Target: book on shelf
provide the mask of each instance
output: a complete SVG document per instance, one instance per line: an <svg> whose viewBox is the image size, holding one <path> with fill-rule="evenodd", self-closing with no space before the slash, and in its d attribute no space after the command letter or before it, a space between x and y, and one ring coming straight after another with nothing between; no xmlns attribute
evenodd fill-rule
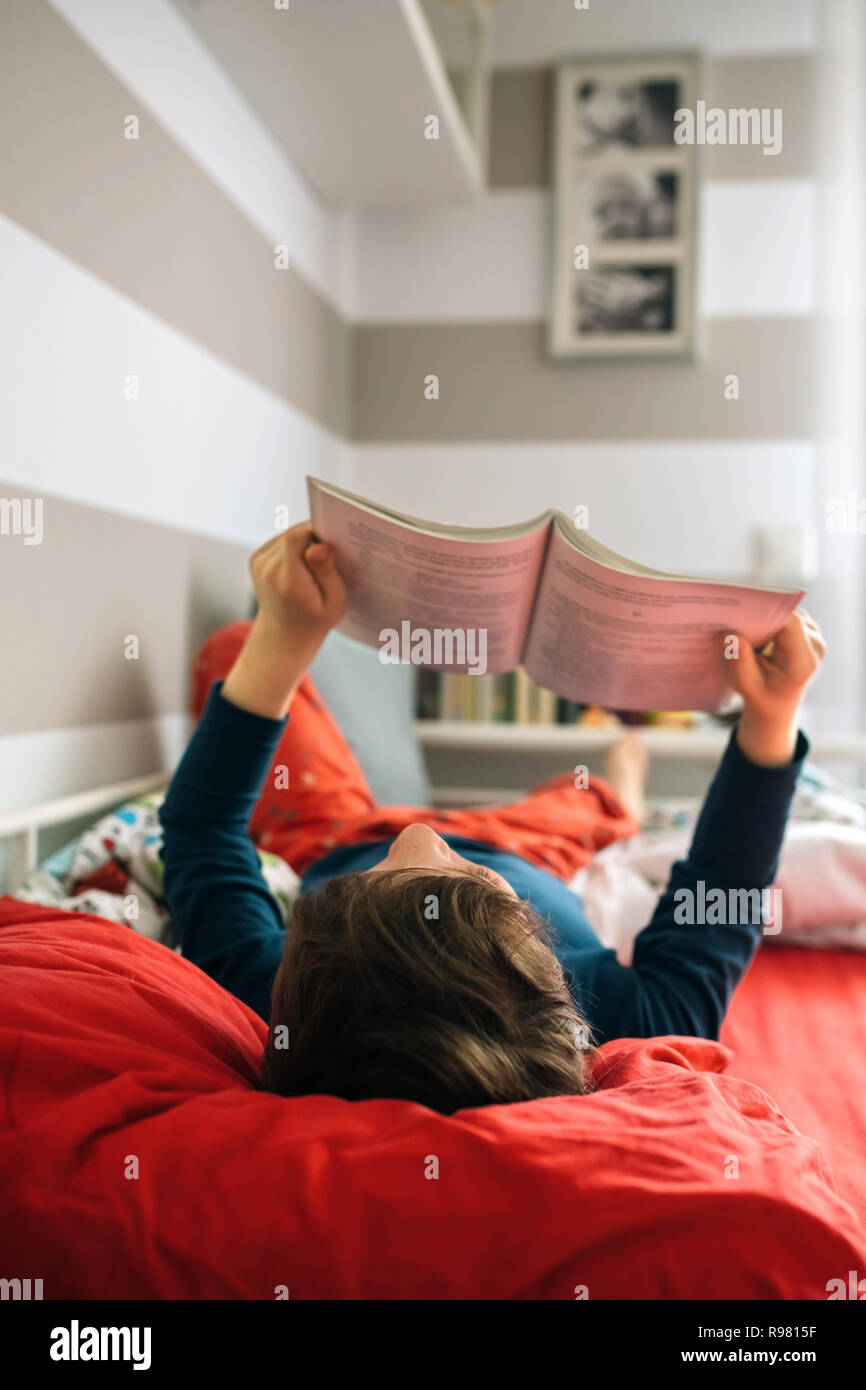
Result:
<svg viewBox="0 0 866 1390"><path fill-rule="evenodd" d="M587 724L596 727L625 722L648 723L653 721L652 712L630 716L564 700L536 686L524 671L470 678L417 668L415 716L423 720L453 720L491 723L502 722L526 724L559 725ZM681 716L681 722L691 722L687 716Z"/></svg>
<svg viewBox="0 0 866 1390"><path fill-rule="evenodd" d="M716 710L730 694L719 634L739 634L761 647L779 631L804 595L802 590L722 582L649 569L612 552L582 530L562 511L550 510L525 523L493 528L446 526L405 515L316 479L308 478L312 524L317 535L334 546L348 590L348 607L340 628L346 635L381 649L387 640L392 659L447 668L448 675L478 682L482 669L494 675L516 672L516 721L539 721L551 709L520 682L521 671L553 698L616 710ZM446 685L449 704L473 708L478 697L466 687L463 701ZM454 635L465 637L462 653Z"/></svg>
<svg viewBox="0 0 866 1390"><path fill-rule="evenodd" d="M416 691L416 716L423 719L471 720L478 722L517 722L554 724L558 722L574 722L575 716L560 718L559 703L553 694L536 686L522 670L501 675L486 674L478 677L435 672L419 668ZM430 679L431 675L437 680L435 686Z"/></svg>

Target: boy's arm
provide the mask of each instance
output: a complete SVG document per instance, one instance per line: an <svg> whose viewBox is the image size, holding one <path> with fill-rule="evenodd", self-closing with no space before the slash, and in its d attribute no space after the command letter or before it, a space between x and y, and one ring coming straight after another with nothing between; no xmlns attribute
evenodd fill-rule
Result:
<svg viewBox="0 0 866 1390"><path fill-rule="evenodd" d="M212 689L203 716L172 781L161 815L164 834L165 897L185 955L266 1019L269 1015L271 988L285 940L280 913L264 881L247 827L282 731L294 691L328 630L341 618L346 594L328 547L314 541L309 525L301 525L276 537L253 555L250 567L260 610L248 639L228 677Z"/></svg>
<svg viewBox="0 0 866 1390"><path fill-rule="evenodd" d="M717 1037L734 991L757 950L765 926L776 932L782 915L774 911L773 897L762 892L773 883L794 785L809 745L800 733L795 758L782 767L763 768L748 761L733 735L705 800L688 856L673 865L668 885L648 925L636 936L631 967L620 964L614 951L599 953L565 952L561 958L577 984L580 1006L601 1043L614 1036L646 1037L670 1034Z"/></svg>
<svg viewBox="0 0 866 1390"><path fill-rule="evenodd" d="M162 812L165 899L184 955L267 1020L271 988L285 941L281 915L263 877L258 856L248 831L248 824L286 720L265 718L245 711L225 700L222 681L212 687L201 720L174 776Z"/></svg>
<svg viewBox="0 0 866 1390"><path fill-rule="evenodd" d="M615 1036L656 1036L669 1033L717 1037L732 995L761 940L764 922L754 899L773 883L793 792L808 745L795 723L801 693L823 658L824 644L820 633L805 613L797 612L764 653L755 653L741 637L741 663L732 672L733 683L744 697L744 711L705 800L687 859L674 864L669 883L648 926L637 936L631 967L622 967L613 951L591 954L564 952L562 961L574 978L580 1003L600 1042Z"/></svg>

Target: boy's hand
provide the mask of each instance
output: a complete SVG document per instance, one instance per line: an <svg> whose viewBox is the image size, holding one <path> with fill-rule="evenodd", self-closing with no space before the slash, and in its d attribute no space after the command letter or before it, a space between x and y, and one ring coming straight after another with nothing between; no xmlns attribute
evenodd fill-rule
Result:
<svg viewBox="0 0 866 1390"><path fill-rule="evenodd" d="M346 607L346 589L336 568L332 547L315 539L311 523L302 523L270 539L252 555L249 568L263 624L287 637L293 644L313 646L312 656L317 651L328 631L341 620Z"/></svg>
<svg viewBox="0 0 866 1390"><path fill-rule="evenodd" d="M346 588L336 568L332 547L315 540L310 523L302 523L264 543L251 557L250 570L259 610L249 636L223 686L222 696L239 707L267 717L280 717L286 712L298 683L330 630L342 619L346 604Z"/></svg>
<svg viewBox="0 0 866 1390"><path fill-rule="evenodd" d="M818 670L826 651L826 643L818 626L804 610L797 609L784 626L766 646L758 652L745 637L739 636L739 655L726 663L731 684L744 700L744 709L738 725L737 741L741 749L751 761L764 766L779 766L791 761L796 747L798 709L805 688Z"/></svg>

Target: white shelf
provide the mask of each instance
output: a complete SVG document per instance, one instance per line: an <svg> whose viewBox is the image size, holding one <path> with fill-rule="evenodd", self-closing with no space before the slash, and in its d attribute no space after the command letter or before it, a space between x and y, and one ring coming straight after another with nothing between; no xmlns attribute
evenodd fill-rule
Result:
<svg viewBox="0 0 866 1390"><path fill-rule="evenodd" d="M341 5L311 2L277 15L272 3L252 4L250 0L222 0L217 4L193 4L191 0L173 0L248 101L276 135L301 173L326 202L338 205L402 208L476 197L483 185L483 169L419 0L347 0ZM424 139L425 120L430 114L439 117L438 140Z"/></svg>
<svg viewBox="0 0 866 1390"><path fill-rule="evenodd" d="M418 720L414 725L420 742L424 748L463 749L491 752L556 752L572 749L603 751L612 746L622 735L624 729L587 727L576 725L526 725L497 722ZM723 749L729 736L724 729L684 730L668 728L641 728L641 732L649 751L667 756L715 758Z"/></svg>
<svg viewBox="0 0 866 1390"><path fill-rule="evenodd" d="M553 753L577 750L588 752L602 752L614 744L625 730L620 728L597 728L574 725L523 725L499 722L416 720L415 728L420 744L426 749L451 749L482 752L513 753ZM638 729L651 756L691 760L713 760L721 754L729 738L729 731L724 728L681 729L649 726ZM840 735L818 733L811 737L811 756L815 761L850 760L866 760L866 734Z"/></svg>

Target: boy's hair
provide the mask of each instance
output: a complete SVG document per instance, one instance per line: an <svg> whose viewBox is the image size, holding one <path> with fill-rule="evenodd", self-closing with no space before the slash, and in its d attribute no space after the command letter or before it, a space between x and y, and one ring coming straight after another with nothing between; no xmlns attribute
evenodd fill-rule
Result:
<svg viewBox="0 0 866 1390"><path fill-rule="evenodd" d="M287 931L285 951L273 986L270 1033L263 1064L263 1084L281 1095L329 1094L349 1100L401 1097L447 1114L463 1108L588 1092L591 1088L592 1039L570 996L560 964L545 939L545 923L530 906L480 877L397 870L342 875L296 900Z"/></svg>

